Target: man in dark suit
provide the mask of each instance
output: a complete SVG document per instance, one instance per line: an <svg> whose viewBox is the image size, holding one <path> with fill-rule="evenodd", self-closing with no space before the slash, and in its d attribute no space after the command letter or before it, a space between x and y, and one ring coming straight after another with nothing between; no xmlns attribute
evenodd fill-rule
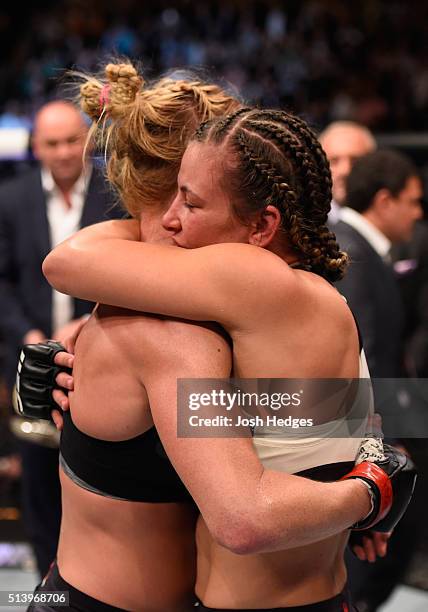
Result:
<svg viewBox="0 0 428 612"><path fill-rule="evenodd" d="M400 375L401 337L404 323L401 299L391 265L390 250L393 244L410 239L415 222L422 217L423 212L421 207L422 185L417 170L409 159L398 152L384 150L374 152L360 158L356 161L347 181L347 206L342 209L340 221L335 225L334 230L340 245L350 255L351 261L347 274L337 287L345 296L360 325L370 372L373 377L392 377Z"/></svg>
<svg viewBox="0 0 428 612"><path fill-rule="evenodd" d="M91 303L69 298L52 290L42 274L42 261L51 248L83 226L123 215L114 203L112 194L99 171L83 160L84 148L88 130L82 115L71 103L64 101L53 101L41 108L35 119L32 143L34 155L40 162L37 168L0 186L0 329L6 353L4 374L9 386L13 385L19 349L22 344L39 342L49 338L64 340L81 324L82 317L92 309ZM60 490L58 476L58 450L27 441L19 440L23 472L22 483L24 522L35 550L39 571L43 576L55 556L60 522Z"/></svg>
<svg viewBox="0 0 428 612"><path fill-rule="evenodd" d="M340 219L334 228L340 247L348 253L351 261L344 279L337 284L337 288L346 298L359 323L371 376L377 378L394 378L400 376L403 345L404 311L398 286L391 264L390 249L393 244L410 239L415 222L422 217L422 184L416 168L408 158L398 152L385 150L371 153L356 160L347 180L346 206L341 209ZM356 605L361 612L374 612L388 597L403 574L410 560L416 541L421 505L417 503L418 491L415 496L406 515L396 529L390 541L387 556L372 565L358 561L349 555L347 561L350 588ZM382 413L379 390L384 397L388 381L374 382L377 411ZM390 401L394 400L394 387L392 382Z"/></svg>

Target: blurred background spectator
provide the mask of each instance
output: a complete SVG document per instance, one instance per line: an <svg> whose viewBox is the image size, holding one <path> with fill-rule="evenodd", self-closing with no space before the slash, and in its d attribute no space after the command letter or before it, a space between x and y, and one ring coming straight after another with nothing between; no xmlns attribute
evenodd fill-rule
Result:
<svg viewBox="0 0 428 612"><path fill-rule="evenodd" d="M35 118L32 142L34 153L39 163L34 169L3 183L0 188L0 326L5 351L3 374L10 391L14 382L19 351L22 344L42 342L49 337L64 342L79 326L83 315L90 312L93 305L82 300L76 300L52 290L42 273L41 264L50 249L82 227L112 217L123 216L120 210L113 209L113 195L99 171L88 161L84 167L83 157L88 129L82 115L70 102L58 100L46 104L39 110ZM41 577L45 575L56 553L61 513L60 487L58 473L58 453L56 431L53 426L50 434L46 423L36 421L32 425L14 416L14 432L17 436L17 447L22 463L22 494L23 516L27 534L34 547L38 567ZM41 426L45 435L38 435Z"/></svg>
<svg viewBox="0 0 428 612"><path fill-rule="evenodd" d="M330 225L333 226L339 221L341 209L346 203L346 180L356 159L374 150L377 145L374 137L368 128L356 122L343 120L333 122L326 127L319 135L319 139L328 158L332 177L332 197L331 208L328 219Z"/></svg>

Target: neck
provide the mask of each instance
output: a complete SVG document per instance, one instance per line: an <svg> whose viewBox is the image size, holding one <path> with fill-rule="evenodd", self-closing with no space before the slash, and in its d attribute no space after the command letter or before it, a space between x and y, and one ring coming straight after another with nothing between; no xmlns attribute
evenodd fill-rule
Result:
<svg viewBox="0 0 428 612"><path fill-rule="evenodd" d="M299 257L297 253L283 244L283 241L279 241L274 239L269 245L267 249L279 257L283 260L288 264L295 263L299 261Z"/></svg>
<svg viewBox="0 0 428 612"><path fill-rule="evenodd" d="M77 181L79 177L71 179L59 180L57 180L54 176L54 181L56 185L63 195L67 195L70 192Z"/></svg>
<svg viewBox="0 0 428 612"><path fill-rule="evenodd" d="M373 209L367 209L367 210L362 213L361 213L363 217L387 237L386 233L384 230L384 226L381 220Z"/></svg>

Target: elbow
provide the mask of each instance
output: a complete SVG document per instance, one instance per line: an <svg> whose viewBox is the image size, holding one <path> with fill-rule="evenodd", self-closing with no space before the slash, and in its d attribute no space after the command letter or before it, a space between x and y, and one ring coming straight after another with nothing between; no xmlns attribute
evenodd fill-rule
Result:
<svg viewBox="0 0 428 612"><path fill-rule="evenodd" d="M269 549L273 536L268 526L263 526L250 519L239 519L235 516L230 520L224 522L224 524L210 530L212 535L216 542L233 553L239 555L245 555L261 553Z"/></svg>
<svg viewBox="0 0 428 612"><path fill-rule="evenodd" d="M42 264L42 271L49 284L57 290L61 292L65 292L62 285L67 273L66 259L60 250L61 249L57 247L47 255Z"/></svg>

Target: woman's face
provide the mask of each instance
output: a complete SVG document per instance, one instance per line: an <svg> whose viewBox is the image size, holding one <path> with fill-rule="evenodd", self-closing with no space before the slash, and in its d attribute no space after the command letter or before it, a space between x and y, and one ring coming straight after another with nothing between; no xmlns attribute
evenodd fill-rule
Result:
<svg viewBox="0 0 428 612"><path fill-rule="evenodd" d="M245 225L236 218L232 211L230 201L222 186L222 176L221 149L211 144L192 142L187 148L183 157L178 178L178 193L163 217L162 224L165 230L171 233L175 245L185 248L195 248L218 243L233 242L248 243L252 230L252 225Z"/></svg>

